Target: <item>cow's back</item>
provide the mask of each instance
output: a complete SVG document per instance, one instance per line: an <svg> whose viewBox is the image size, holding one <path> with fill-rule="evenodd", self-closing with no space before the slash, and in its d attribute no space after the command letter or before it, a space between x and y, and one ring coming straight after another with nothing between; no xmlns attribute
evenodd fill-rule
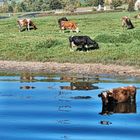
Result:
<svg viewBox="0 0 140 140"><path fill-rule="evenodd" d="M75 22L71 21L62 21L61 24L61 28L67 29L71 29L76 30L77 26Z"/></svg>

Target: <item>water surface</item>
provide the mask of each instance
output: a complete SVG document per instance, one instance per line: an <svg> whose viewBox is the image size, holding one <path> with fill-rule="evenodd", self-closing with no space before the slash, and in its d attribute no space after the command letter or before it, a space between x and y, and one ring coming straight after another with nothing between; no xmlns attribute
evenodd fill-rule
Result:
<svg viewBox="0 0 140 140"><path fill-rule="evenodd" d="M47 75L43 76L37 75L34 76L30 74L26 73L21 75L15 76L0 76L0 140L105 140L133 140L140 140L140 91L139 89L140 85L140 79L131 77L132 78L116 77L103 75L85 76ZM113 107L111 111L103 107L101 100L98 95L101 91L117 87L123 86L127 86L129 85L133 85L137 87L136 103L131 104L123 103Z"/></svg>

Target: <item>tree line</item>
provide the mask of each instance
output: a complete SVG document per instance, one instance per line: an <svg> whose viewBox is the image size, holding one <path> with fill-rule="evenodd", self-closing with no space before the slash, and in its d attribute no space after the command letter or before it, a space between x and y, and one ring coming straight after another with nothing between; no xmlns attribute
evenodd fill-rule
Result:
<svg viewBox="0 0 140 140"><path fill-rule="evenodd" d="M125 3L128 4L128 10L134 11L134 4L136 0L112 0L112 2L110 3L104 3L107 1L101 0L15 0L3 0L3 2L0 6L0 13L9 13L26 12L41 11L45 11L59 9L65 9L65 10L73 12L76 8L80 7L93 6L98 6L100 4L105 5L103 4L108 4L114 8L114 9L119 6L120 6Z"/></svg>

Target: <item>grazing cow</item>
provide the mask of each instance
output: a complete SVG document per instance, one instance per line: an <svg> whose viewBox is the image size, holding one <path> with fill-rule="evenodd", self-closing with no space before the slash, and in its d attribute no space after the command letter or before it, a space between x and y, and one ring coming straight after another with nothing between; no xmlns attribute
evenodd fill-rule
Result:
<svg viewBox="0 0 140 140"><path fill-rule="evenodd" d="M134 16L134 18L139 19L140 19L140 14L138 14Z"/></svg>
<svg viewBox="0 0 140 140"><path fill-rule="evenodd" d="M131 21L129 17L125 16L123 17L122 18L122 27L126 27L128 29L133 29L134 27L134 26Z"/></svg>
<svg viewBox="0 0 140 140"><path fill-rule="evenodd" d="M102 98L103 105L104 104L111 103L115 103L126 102L131 101L129 102L135 101L136 91L136 87L134 86L126 86L128 87L123 87L111 89L112 90L105 91L98 95L98 96Z"/></svg>
<svg viewBox="0 0 140 140"><path fill-rule="evenodd" d="M68 29L68 30L77 32L78 33L79 32L79 28L77 26L75 22L71 21L61 21L61 29L64 33L64 30Z"/></svg>
<svg viewBox="0 0 140 140"><path fill-rule="evenodd" d="M26 27L27 31L29 31L31 26L32 26L32 28L36 30L37 28L35 24L33 23L31 19L30 19L24 18L26 19L20 19L17 21L19 28L19 32L23 31L22 30L22 27Z"/></svg>
<svg viewBox="0 0 140 140"><path fill-rule="evenodd" d="M69 20L65 17L61 17L63 18L58 19L58 23L61 30L61 22L63 21L67 21Z"/></svg>
<svg viewBox="0 0 140 140"><path fill-rule="evenodd" d="M98 43L93 40L88 36L73 36L71 37L72 36L69 37L70 47L72 51L75 46L76 48L76 50L80 50L87 51L91 49L98 49L99 47Z"/></svg>

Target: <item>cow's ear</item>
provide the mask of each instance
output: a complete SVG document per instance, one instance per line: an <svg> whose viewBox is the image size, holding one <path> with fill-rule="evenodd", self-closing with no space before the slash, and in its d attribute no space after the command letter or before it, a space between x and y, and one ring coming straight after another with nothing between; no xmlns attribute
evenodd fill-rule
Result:
<svg viewBox="0 0 140 140"><path fill-rule="evenodd" d="M98 94L98 97L101 97L101 94Z"/></svg>
<svg viewBox="0 0 140 140"><path fill-rule="evenodd" d="M112 97L112 93L107 93L108 98L109 97Z"/></svg>

